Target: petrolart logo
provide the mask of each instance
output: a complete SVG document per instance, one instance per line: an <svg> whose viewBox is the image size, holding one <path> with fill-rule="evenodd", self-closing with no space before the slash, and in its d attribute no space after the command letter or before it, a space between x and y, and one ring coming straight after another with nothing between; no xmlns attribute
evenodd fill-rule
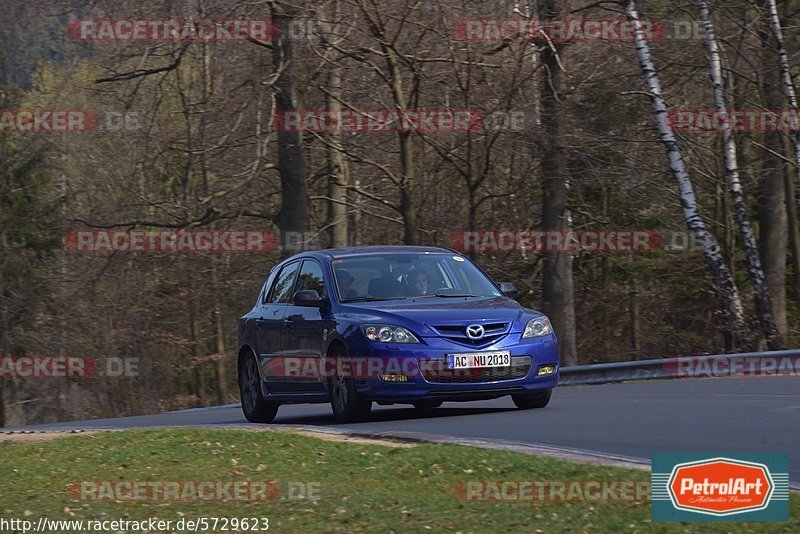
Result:
<svg viewBox="0 0 800 534"><path fill-rule="evenodd" d="M652 485L652 511L654 521L788 521L788 456L779 454L658 454L653 456Z"/></svg>

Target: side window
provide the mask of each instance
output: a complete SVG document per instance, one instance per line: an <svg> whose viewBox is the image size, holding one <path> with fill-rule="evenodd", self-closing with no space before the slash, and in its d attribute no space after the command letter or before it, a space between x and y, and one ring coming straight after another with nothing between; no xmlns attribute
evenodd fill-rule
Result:
<svg viewBox="0 0 800 534"><path fill-rule="evenodd" d="M321 297L325 297L325 285L323 272L319 262L312 260L304 260L295 291L308 290L315 290Z"/></svg>
<svg viewBox="0 0 800 534"><path fill-rule="evenodd" d="M259 294L258 301L259 303L264 304L266 303L267 283L266 281L265 281Z"/></svg>
<svg viewBox="0 0 800 534"><path fill-rule="evenodd" d="M294 284L295 276L299 266L299 262L294 262L283 267L273 287L272 287L269 299L268 298L269 303L286 303L290 302L292 293L291 291Z"/></svg>
<svg viewBox="0 0 800 534"><path fill-rule="evenodd" d="M263 286L259 296L259 301L263 304L267 304L268 302L269 291L275 278L276 272L271 272L267 278Z"/></svg>

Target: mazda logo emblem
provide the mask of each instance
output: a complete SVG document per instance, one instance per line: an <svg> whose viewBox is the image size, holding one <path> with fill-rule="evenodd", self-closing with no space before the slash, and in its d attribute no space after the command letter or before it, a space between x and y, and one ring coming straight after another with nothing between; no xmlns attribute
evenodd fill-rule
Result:
<svg viewBox="0 0 800 534"><path fill-rule="evenodd" d="M466 334L469 339L474 340L479 340L483 338L485 333L483 326L478 324L474 324L466 327Z"/></svg>

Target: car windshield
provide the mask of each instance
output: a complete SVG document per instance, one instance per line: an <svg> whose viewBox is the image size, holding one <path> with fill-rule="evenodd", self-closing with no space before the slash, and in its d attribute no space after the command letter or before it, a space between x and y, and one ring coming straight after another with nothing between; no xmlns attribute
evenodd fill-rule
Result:
<svg viewBox="0 0 800 534"><path fill-rule="evenodd" d="M487 276L470 261L460 255L443 253L418 253L398 254L374 254L340 258L333 260L334 273L338 294L341 301L406 299L407 298L451 298L477 296L501 296L502 294Z"/></svg>

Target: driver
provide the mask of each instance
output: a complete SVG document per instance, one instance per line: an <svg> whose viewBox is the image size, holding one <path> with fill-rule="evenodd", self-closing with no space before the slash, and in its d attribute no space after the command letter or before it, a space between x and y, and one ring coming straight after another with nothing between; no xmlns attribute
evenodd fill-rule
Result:
<svg viewBox="0 0 800 534"><path fill-rule="evenodd" d="M419 271L414 278L414 284L416 291L418 295L427 295L430 289L430 284L428 275L423 271Z"/></svg>

